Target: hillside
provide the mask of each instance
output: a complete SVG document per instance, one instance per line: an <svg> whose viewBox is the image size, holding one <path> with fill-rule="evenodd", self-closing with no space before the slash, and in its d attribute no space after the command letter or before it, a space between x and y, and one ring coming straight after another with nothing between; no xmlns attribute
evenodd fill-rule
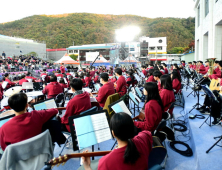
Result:
<svg viewBox="0 0 222 170"><path fill-rule="evenodd" d="M78 13L73 14L55 15L48 16L44 15L36 15L19 20L7 23L0 24L0 34L11 36L15 36L43 41L45 41L47 45L47 48L65 48L72 45L74 40L75 45L90 44L98 44L114 42L115 33L115 29L117 29L127 25L136 25L141 28L141 32L139 36L147 36L152 37L165 36L167 37L168 51L175 47L185 47L194 39L195 23L195 19L193 18L182 19L178 18L157 18L153 19L132 15L104 15L100 14Z"/></svg>

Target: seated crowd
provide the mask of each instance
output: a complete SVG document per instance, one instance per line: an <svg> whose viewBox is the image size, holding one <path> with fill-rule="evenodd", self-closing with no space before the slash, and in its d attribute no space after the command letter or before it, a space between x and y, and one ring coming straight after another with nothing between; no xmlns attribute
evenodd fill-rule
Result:
<svg viewBox="0 0 222 170"><path fill-rule="evenodd" d="M143 87L143 93L146 97L143 109L145 117L144 121L134 121L127 113L120 113L112 115L110 122L110 127L113 137L117 139L118 147L110 153L99 160L98 165L98 170L113 169L119 170L124 169L139 169L143 170L148 168L148 160L149 154L152 148L152 134L156 129L163 117L163 113L167 111L172 103L175 102L175 94L180 93L181 85L181 77L180 70L185 66L183 62L180 67L176 64L172 65L168 71L166 63L154 65L150 63L139 68L131 67L127 69L124 67L109 67L109 70L104 66L80 69L72 74L69 69L65 70L64 63L56 73L49 75L44 68L39 79L33 78L29 72L26 76L22 75L18 83L20 85L30 79L34 82L40 81L44 83L44 88L41 92L48 97L46 99L56 98L59 94L63 93L67 90L71 90L73 94L67 104L65 113L61 117L60 121L61 125L61 130L70 132L70 127L68 122L68 118L74 115L78 115L82 112L91 108L91 98L95 96L82 88L94 88L93 84L97 83L101 86L95 98L99 105L99 109L102 110L108 97L116 93L121 97L127 94L128 88L137 86L138 82L134 74L142 72L145 77ZM8 102L10 108L14 110L15 116L3 125L0 129L0 146L3 151L10 145L33 137L41 133L43 125L50 119L55 116L59 116L57 109L52 109L27 112L28 104L28 99L25 93L20 92L9 97ZM83 157L83 164L85 169L91 169L90 157ZM8 83L6 89L16 85L16 83L11 81L8 74L5 74L5 79ZM4 92L1 86L1 98ZM173 117L173 108L169 112Z"/></svg>

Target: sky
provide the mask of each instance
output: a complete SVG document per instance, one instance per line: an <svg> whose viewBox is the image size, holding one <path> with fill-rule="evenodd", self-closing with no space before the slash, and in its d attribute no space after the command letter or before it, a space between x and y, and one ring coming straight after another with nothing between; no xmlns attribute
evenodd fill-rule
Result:
<svg viewBox="0 0 222 170"><path fill-rule="evenodd" d="M52 0L39 0L35 1L29 0L5 0L1 1L0 18L0 23L3 23L21 19L29 16L36 15L42 15L44 14L49 15L56 14L75 13L88 12L86 13L109 14L120 15L129 14L141 16L150 18L163 17L169 17L186 18L195 16L194 9L194 0L126 0L113 0L109 1L101 0L64 0L60 1Z"/></svg>

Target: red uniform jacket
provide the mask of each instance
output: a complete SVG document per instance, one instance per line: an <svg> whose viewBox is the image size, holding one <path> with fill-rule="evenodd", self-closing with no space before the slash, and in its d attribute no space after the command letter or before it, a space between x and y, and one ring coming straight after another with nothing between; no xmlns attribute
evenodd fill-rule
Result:
<svg viewBox="0 0 222 170"><path fill-rule="evenodd" d="M161 83L159 80L157 83L158 87L158 91L161 91L162 90Z"/></svg>
<svg viewBox="0 0 222 170"><path fill-rule="evenodd" d="M99 161L98 168L98 170L143 170L148 169L148 158L150 153L152 149L152 136L150 132L148 131L142 131L136 136L132 139L132 141L136 146L136 147L140 154L140 156L136 162L134 163L136 164L128 164L124 163L124 155L126 147L118 148L113 150L108 154L107 155L102 157Z"/></svg>
<svg viewBox="0 0 222 170"><path fill-rule="evenodd" d="M85 80L83 79L81 79L83 83L83 87L85 87L85 86L84 83L85 85Z"/></svg>
<svg viewBox="0 0 222 170"><path fill-rule="evenodd" d="M64 74L65 72L65 68L62 64L62 66L60 66L61 73Z"/></svg>
<svg viewBox="0 0 222 170"><path fill-rule="evenodd" d="M47 73L43 73L39 76L42 77L43 75L47 75Z"/></svg>
<svg viewBox="0 0 222 170"><path fill-rule="evenodd" d="M96 99L102 108L103 107L104 107L106 100L108 97L109 96L115 93L114 84L111 82L109 82L105 84L101 87L100 88L98 92L98 97L96 97Z"/></svg>
<svg viewBox="0 0 222 170"><path fill-rule="evenodd" d="M135 121L134 124L137 128L140 128L143 132L143 130L147 130L153 132L155 130L162 119L162 114L163 112L161 107L157 101L155 100L150 100L150 101L146 103L145 108L145 117L144 121Z"/></svg>
<svg viewBox="0 0 222 170"><path fill-rule="evenodd" d="M38 78L35 78L31 76L26 76L25 79L32 79L33 81L37 79Z"/></svg>
<svg viewBox="0 0 222 170"><path fill-rule="evenodd" d="M197 66L195 65L194 64L192 68L195 70Z"/></svg>
<svg viewBox="0 0 222 170"><path fill-rule="evenodd" d="M116 92L119 93L120 98L121 97L126 94L127 91L126 84L127 86L126 81L124 76L120 76L117 81L116 84Z"/></svg>
<svg viewBox="0 0 222 170"><path fill-rule="evenodd" d="M25 79L21 79L20 81L19 79L19 85L22 85L24 81L25 82L29 82L29 81Z"/></svg>
<svg viewBox="0 0 222 170"><path fill-rule="evenodd" d="M94 82L97 83L99 79L99 78L98 74L96 77L95 75Z"/></svg>
<svg viewBox="0 0 222 170"><path fill-rule="evenodd" d="M134 81L130 78L132 77L128 77L126 81L127 82L126 86L129 87L132 83L133 88L135 83L134 84L135 79Z"/></svg>
<svg viewBox="0 0 222 170"><path fill-rule="evenodd" d="M85 87L89 87L89 83L91 82L91 77L86 77L85 79L85 83L86 83Z"/></svg>
<svg viewBox="0 0 222 170"><path fill-rule="evenodd" d="M175 91L176 89L176 93L178 93L181 87L181 83L176 77L172 82L172 86Z"/></svg>
<svg viewBox="0 0 222 170"><path fill-rule="evenodd" d="M74 115L78 115L82 112L87 110L91 108L90 96L89 95L87 92L84 92L84 93L74 96L68 103L66 107L66 111L64 116L61 119L61 123L66 125L67 130L70 132L70 128L69 126L68 119L69 117Z"/></svg>
<svg viewBox="0 0 222 170"><path fill-rule="evenodd" d="M142 72L146 78L147 72L146 70L142 70Z"/></svg>
<svg viewBox="0 0 222 170"><path fill-rule="evenodd" d="M66 73L67 77L68 75L72 76L70 73Z"/></svg>
<svg viewBox="0 0 222 170"><path fill-rule="evenodd" d="M156 82L152 74L150 77L149 75L149 78L145 81L148 82Z"/></svg>
<svg viewBox="0 0 222 170"><path fill-rule="evenodd" d="M94 77L95 73L95 71L91 71L90 74L91 77Z"/></svg>
<svg viewBox="0 0 222 170"><path fill-rule="evenodd" d="M162 71L159 71L163 74L162 75L166 74Z"/></svg>
<svg viewBox="0 0 222 170"><path fill-rule="evenodd" d="M183 67L185 67L185 63L182 63Z"/></svg>
<svg viewBox="0 0 222 170"><path fill-rule="evenodd" d="M0 99L2 99L3 95L3 90L4 92L2 85L0 83Z"/></svg>
<svg viewBox="0 0 222 170"><path fill-rule="evenodd" d="M51 82L43 89L42 93L45 94L47 94L47 97L48 99L56 97L57 95L64 92L64 88L57 82Z"/></svg>
<svg viewBox="0 0 222 170"><path fill-rule="evenodd" d="M116 78L111 78L111 82L115 83L117 80Z"/></svg>
<svg viewBox="0 0 222 170"><path fill-rule="evenodd" d="M175 98L173 90L162 89L160 93L160 97L161 97L164 108L164 111L167 111L169 108L172 102L175 102ZM173 109L172 108L169 112L172 116L172 113Z"/></svg>
<svg viewBox="0 0 222 170"><path fill-rule="evenodd" d="M193 65L191 64L190 66L189 64L189 68L193 69Z"/></svg>
<svg viewBox="0 0 222 170"><path fill-rule="evenodd" d="M199 73L204 74L205 74L205 70L206 72L204 65L201 65L199 68Z"/></svg>
<svg viewBox="0 0 222 170"><path fill-rule="evenodd" d="M206 74L208 72L209 68L209 66L205 67L205 72L202 74Z"/></svg>
<svg viewBox="0 0 222 170"><path fill-rule="evenodd" d="M212 79L216 79L221 78L221 71L218 67L218 70L217 68L214 70L214 74L210 75L209 78Z"/></svg>
<svg viewBox="0 0 222 170"><path fill-rule="evenodd" d="M166 68L164 68L165 72L165 74L168 74L168 69Z"/></svg>
<svg viewBox="0 0 222 170"><path fill-rule="evenodd" d="M69 87L65 84L59 83L63 88L67 88Z"/></svg>
<svg viewBox="0 0 222 170"><path fill-rule="evenodd" d="M6 78L5 81L9 82L8 83L6 87L7 89L10 88L10 87L15 85L17 83L11 82L11 80Z"/></svg>
<svg viewBox="0 0 222 170"><path fill-rule="evenodd" d="M63 78L63 74L56 74L56 77L60 77Z"/></svg>
<svg viewBox="0 0 222 170"><path fill-rule="evenodd" d="M43 124L47 121L52 117L58 113L58 109L47 109L49 110L34 111L25 113L14 117L4 124L0 129L0 144L2 149L5 150L5 149L7 145L16 143L33 137L41 133Z"/></svg>
<svg viewBox="0 0 222 170"><path fill-rule="evenodd" d="M217 67L217 68L213 70L213 74L215 74L219 71L219 67Z"/></svg>

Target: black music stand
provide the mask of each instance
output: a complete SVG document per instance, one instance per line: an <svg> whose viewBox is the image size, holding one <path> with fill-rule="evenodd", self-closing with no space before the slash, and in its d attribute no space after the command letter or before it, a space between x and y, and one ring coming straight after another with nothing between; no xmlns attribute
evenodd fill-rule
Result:
<svg viewBox="0 0 222 170"><path fill-rule="evenodd" d="M216 97L213 93L209 88L207 85L201 85L202 88L207 95L210 99L212 105L213 100L214 101L219 102ZM199 128L201 128L204 123L208 124L211 128L212 124L211 126L211 119L212 115L211 117L211 112L210 110L210 114L207 119L203 122ZM210 117L210 123L209 124L206 122Z"/></svg>
<svg viewBox="0 0 222 170"><path fill-rule="evenodd" d="M184 77L187 78L186 85L185 83L186 88L186 92L189 86L190 88L190 83L189 79L191 78L191 73L189 69L187 68L185 68L185 73Z"/></svg>
<svg viewBox="0 0 222 170"><path fill-rule="evenodd" d="M208 152L222 140L222 136L217 136L219 137L214 137L214 139L218 138L220 139L216 141L206 152L206 153L210 153Z"/></svg>

